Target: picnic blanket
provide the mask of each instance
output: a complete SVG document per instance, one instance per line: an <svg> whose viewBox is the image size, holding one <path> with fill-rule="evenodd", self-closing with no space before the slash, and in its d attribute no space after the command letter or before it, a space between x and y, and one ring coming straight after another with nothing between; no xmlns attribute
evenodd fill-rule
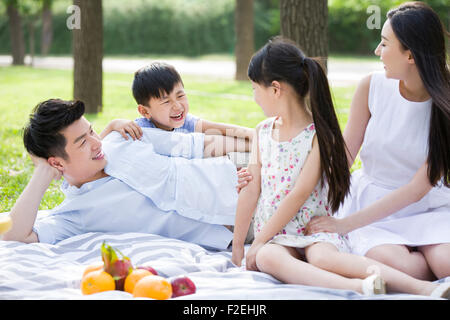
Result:
<svg viewBox="0 0 450 320"><path fill-rule="evenodd" d="M87 266L101 261L100 250L103 241L118 249L132 260L133 266L150 265L163 277L171 277L181 275L188 275L196 285L198 291L194 294L173 299L253 300L338 299L430 299L430 297L404 294L391 294L368 297L350 290L338 290L308 286L283 284L268 274L244 270L235 266L231 261L231 251L211 251L195 244L151 234L135 233L85 233L61 241L54 245L39 243L26 244L14 241L0 241L0 299L43 299L47 300L60 299L133 299L131 294L121 291L108 291L90 295L82 295L80 288L81 278L84 270ZM450 281L449 276L439 282Z"/></svg>

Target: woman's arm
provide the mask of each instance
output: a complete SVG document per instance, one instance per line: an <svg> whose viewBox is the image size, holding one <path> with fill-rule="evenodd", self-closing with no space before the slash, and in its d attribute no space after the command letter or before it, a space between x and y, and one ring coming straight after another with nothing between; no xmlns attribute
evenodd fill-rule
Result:
<svg viewBox="0 0 450 320"><path fill-rule="evenodd" d="M369 92L371 75L368 75L360 81L353 97L350 109L350 113L343 135L347 148L347 156L350 169L351 168L362 145L367 125L371 115L369 110L368 101Z"/></svg>
<svg viewBox="0 0 450 320"><path fill-rule="evenodd" d="M419 169L409 183L393 191L372 204L361 210L342 219L336 219L332 217L317 217L311 220L307 227L307 234L321 232L329 232L338 233L342 235L382 219L404 208L409 205L422 199L432 188L427 175L427 170L428 166L426 162Z"/></svg>
<svg viewBox="0 0 450 320"><path fill-rule="evenodd" d="M250 128L229 124L212 122L207 120L199 119L196 124L195 128L195 132L200 132L204 133L208 135L220 135L233 137L245 139L252 141L253 136L254 134L254 130Z"/></svg>

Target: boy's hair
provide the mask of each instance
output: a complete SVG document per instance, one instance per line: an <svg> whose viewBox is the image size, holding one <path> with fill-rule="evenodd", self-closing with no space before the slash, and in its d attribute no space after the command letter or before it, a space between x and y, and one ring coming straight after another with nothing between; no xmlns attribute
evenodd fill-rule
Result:
<svg viewBox="0 0 450 320"><path fill-rule="evenodd" d="M24 145L28 153L47 159L53 156L58 156L64 159L68 158L65 148L67 142L61 131L77 120L81 118L85 111L84 103L80 101L66 101L58 99L50 99L38 104L30 115L29 123L24 127L23 138Z"/></svg>
<svg viewBox="0 0 450 320"><path fill-rule="evenodd" d="M137 103L146 106L151 98L160 98L165 93L169 94L177 83L180 83L184 86L180 76L173 66L162 62L155 62L147 66L141 68L135 72L132 87L133 95Z"/></svg>

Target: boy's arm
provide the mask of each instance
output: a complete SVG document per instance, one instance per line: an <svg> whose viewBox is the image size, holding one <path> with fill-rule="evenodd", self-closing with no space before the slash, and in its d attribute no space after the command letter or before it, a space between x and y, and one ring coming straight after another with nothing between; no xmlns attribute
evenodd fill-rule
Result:
<svg viewBox="0 0 450 320"><path fill-rule="evenodd" d="M248 170L253 178L248 184L239 194L237 205L235 221L234 232L232 247L232 262L240 267L244 252L244 243L251 221L254 212L256 208L261 189L261 163L259 157L259 151L257 135L258 126L255 132L255 138L252 143L252 148Z"/></svg>
<svg viewBox="0 0 450 320"><path fill-rule="evenodd" d="M204 135L204 152L203 154L204 158L210 157L214 157L223 156L231 152L248 152L250 149L250 141L246 139L232 137L228 136L218 135Z"/></svg>
<svg viewBox="0 0 450 320"><path fill-rule="evenodd" d="M207 120L199 119L196 124L195 128L195 132L201 132L207 135L221 135L250 140L251 141L254 134L254 130L250 128L229 124L212 122Z"/></svg>
<svg viewBox="0 0 450 320"><path fill-rule="evenodd" d="M57 180L61 178L61 173L56 169L50 166L45 159L35 157L31 156L35 165L35 169L31 179L11 210L10 215L12 222L12 226L10 230L2 236L3 240L21 241L26 243L37 242L39 241L37 234L32 230L41 200L53 179Z"/></svg>
<svg viewBox="0 0 450 320"><path fill-rule="evenodd" d="M116 119L111 121L99 135L101 139L108 135L110 132L115 131L119 132L127 141L128 139L127 132L131 136L133 140L140 139L143 134L141 127L135 122L131 120L121 119Z"/></svg>

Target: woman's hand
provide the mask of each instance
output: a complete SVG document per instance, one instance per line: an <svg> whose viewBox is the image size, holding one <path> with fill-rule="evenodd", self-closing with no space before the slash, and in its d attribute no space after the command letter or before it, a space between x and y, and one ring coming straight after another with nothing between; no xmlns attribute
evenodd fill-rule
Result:
<svg viewBox="0 0 450 320"><path fill-rule="evenodd" d="M337 219L333 217L329 216L318 216L312 218L308 224L306 225L305 232L306 235L310 235L316 233L322 232L337 233L343 235L348 232L345 227L344 221L341 219Z"/></svg>
<svg viewBox="0 0 450 320"><path fill-rule="evenodd" d="M251 181L253 177L252 176L248 171L246 167L245 167L243 168L242 168L237 172L238 176L238 184L236 188L238 193L245 187L248 185L249 181Z"/></svg>

